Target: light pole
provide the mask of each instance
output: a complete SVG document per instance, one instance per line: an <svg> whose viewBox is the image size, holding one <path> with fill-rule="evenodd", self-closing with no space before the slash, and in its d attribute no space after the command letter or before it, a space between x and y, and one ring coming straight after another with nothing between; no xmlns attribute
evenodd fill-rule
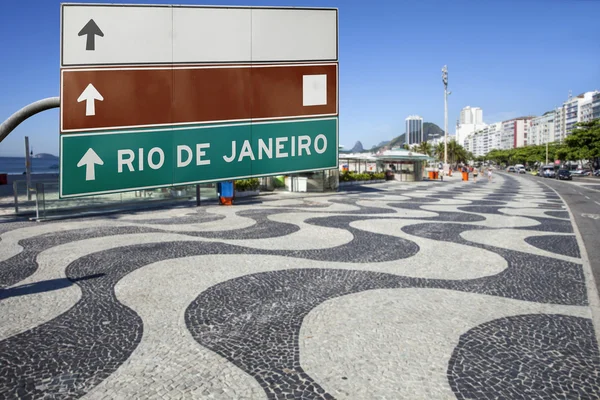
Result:
<svg viewBox="0 0 600 400"><path fill-rule="evenodd" d="M547 132L546 127L544 127L545 134L546 148L546 164L544 165L548 165L548 145L549 147L548 140L548 130Z"/></svg>
<svg viewBox="0 0 600 400"><path fill-rule="evenodd" d="M447 89L448 83L448 72L446 64L442 69L442 78L444 86L444 170L446 173L447 165L447 150L448 140L447 136L448 124L448 110L447 99L448 93Z"/></svg>

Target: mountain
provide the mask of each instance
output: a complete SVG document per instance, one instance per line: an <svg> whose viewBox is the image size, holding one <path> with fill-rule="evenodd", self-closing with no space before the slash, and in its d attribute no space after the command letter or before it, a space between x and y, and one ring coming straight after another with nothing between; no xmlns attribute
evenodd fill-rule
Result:
<svg viewBox="0 0 600 400"><path fill-rule="evenodd" d="M364 151L364 149L362 143L359 141L357 141L354 146L350 151L350 152L355 153L359 153Z"/></svg>
<svg viewBox="0 0 600 400"><path fill-rule="evenodd" d="M380 148L390 143L389 139L388 141L383 141L376 145L373 145L372 148Z"/></svg>
<svg viewBox="0 0 600 400"><path fill-rule="evenodd" d="M444 132L440 127L433 123L427 122L423 122L423 129L424 139L427 141L433 140L434 135L438 135L443 136ZM391 140L385 144L381 144L372 148L371 151L375 151L390 149L396 147L402 147L405 143L405 138L406 134L404 133L396 137Z"/></svg>
<svg viewBox="0 0 600 400"><path fill-rule="evenodd" d="M59 158L51 154L45 153L39 153L35 155L34 154L33 158L40 159L57 159Z"/></svg>
<svg viewBox="0 0 600 400"><path fill-rule="evenodd" d="M423 125L423 131L425 140L428 141L432 140L434 135L440 135L440 139L444 134L444 131L440 127L433 123L427 122L426 121Z"/></svg>

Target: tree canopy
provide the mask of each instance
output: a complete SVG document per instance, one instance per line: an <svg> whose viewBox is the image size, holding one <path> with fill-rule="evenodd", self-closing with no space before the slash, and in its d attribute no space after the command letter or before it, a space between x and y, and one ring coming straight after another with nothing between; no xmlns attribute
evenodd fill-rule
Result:
<svg viewBox="0 0 600 400"><path fill-rule="evenodd" d="M589 122L577 123L575 129L570 135L566 137L563 143L553 142L548 144L548 162L554 162L555 160L568 161L577 161L581 163L591 163L596 159L600 157L600 118ZM505 150L494 149L484 156L476 159L482 161L486 160L493 161L499 164L533 164L537 163L542 164L546 162L546 145L533 145Z"/></svg>
<svg viewBox="0 0 600 400"><path fill-rule="evenodd" d="M594 159L600 157L600 119L596 119L588 122L577 123L575 128L571 134L565 138L563 147L559 148L557 153L558 157L564 160L577 160L583 163L585 161L591 164Z"/></svg>

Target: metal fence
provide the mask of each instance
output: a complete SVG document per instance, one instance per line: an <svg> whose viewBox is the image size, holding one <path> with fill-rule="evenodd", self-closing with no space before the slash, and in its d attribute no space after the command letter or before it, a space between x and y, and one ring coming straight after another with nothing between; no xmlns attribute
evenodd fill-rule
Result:
<svg viewBox="0 0 600 400"><path fill-rule="evenodd" d="M100 209L104 211L111 208L124 209L157 206L163 203L180 203L192 201L196 201L197 189L196 185L192 185L117 193L113 194L95 195L76 198L59 199L59 186L58 181L51 181L33 182L28 193L26 180L13 181L15 211L16 215L35 215L35 219L43 219L63 215L70 215L80 212ZM217 196L216 189L216 184L204 184L199 186L200 201L216 200Z"/></svg>

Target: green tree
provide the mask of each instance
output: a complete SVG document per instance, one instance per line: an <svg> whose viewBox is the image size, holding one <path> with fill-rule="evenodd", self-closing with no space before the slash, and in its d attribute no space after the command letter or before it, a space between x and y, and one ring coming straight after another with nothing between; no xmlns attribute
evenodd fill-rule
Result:
<svg viewBox="0 0 600 400"><path fill-rule="evenodd" d="M588 122L577 123L575 128L571 134L565 138L564 145L556 150L556 155L563 160L578 161L583 165L588 164L591 170L593 161L600 156L600 119L596 119Z"/></svg>

